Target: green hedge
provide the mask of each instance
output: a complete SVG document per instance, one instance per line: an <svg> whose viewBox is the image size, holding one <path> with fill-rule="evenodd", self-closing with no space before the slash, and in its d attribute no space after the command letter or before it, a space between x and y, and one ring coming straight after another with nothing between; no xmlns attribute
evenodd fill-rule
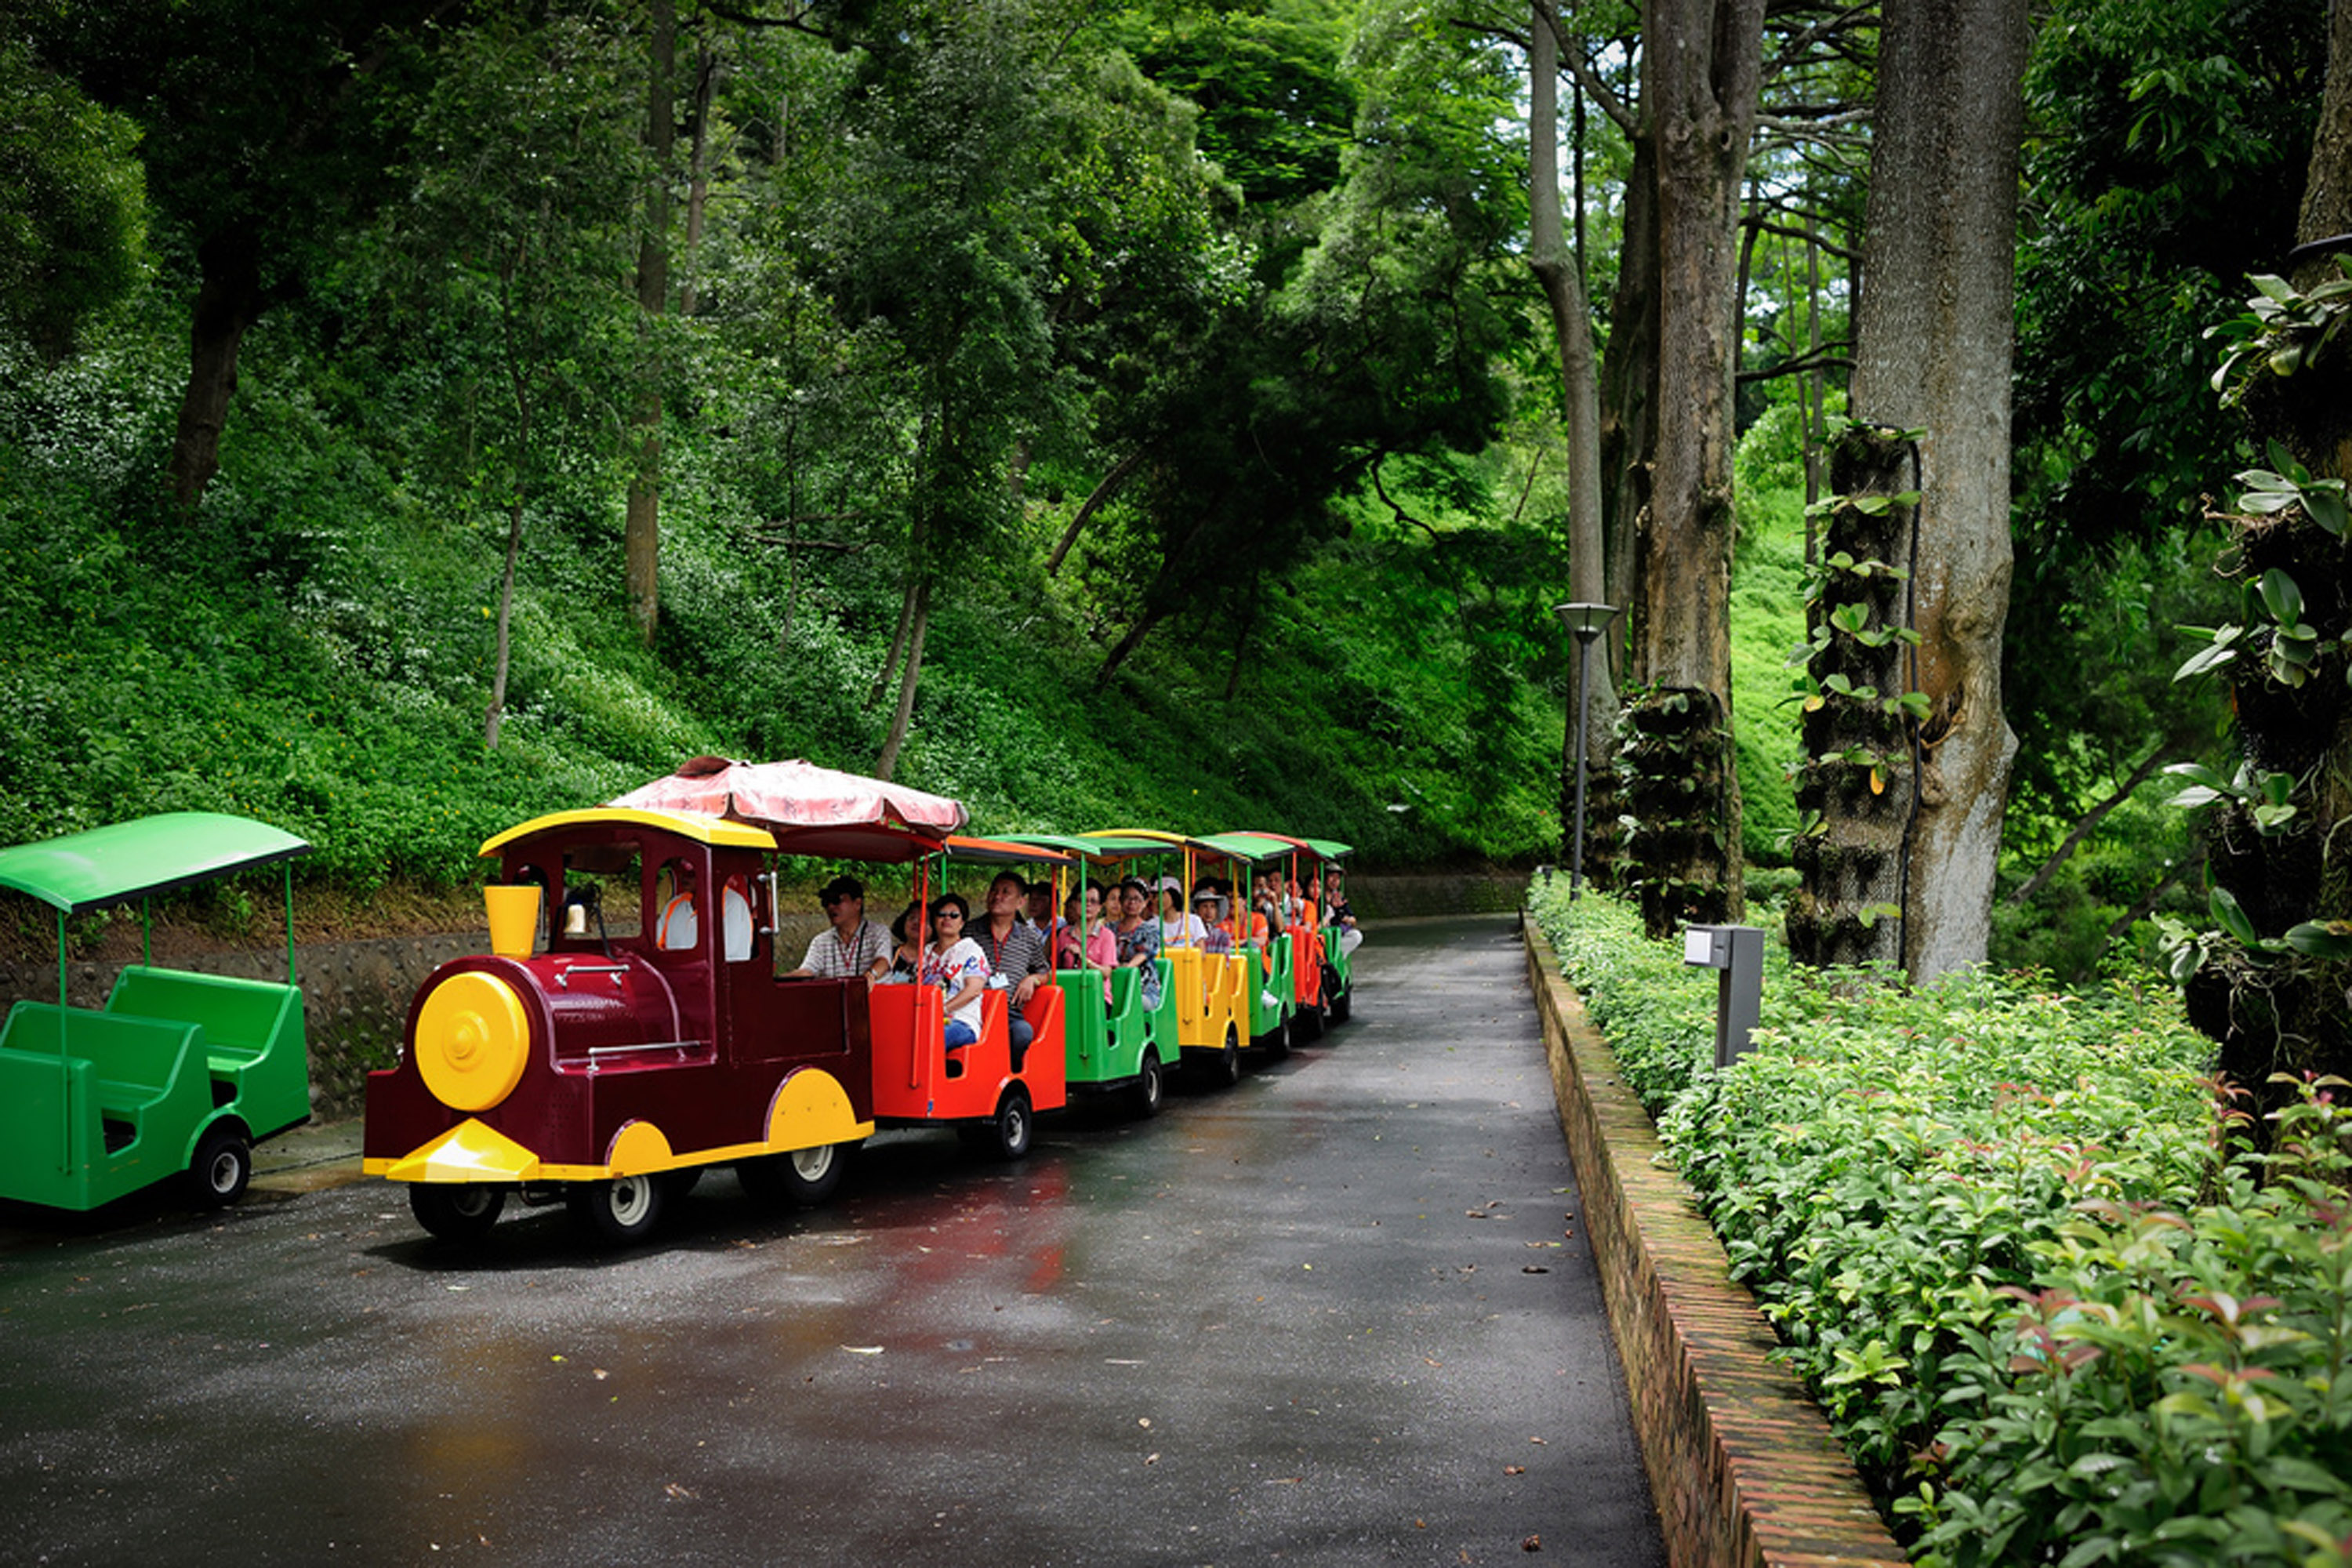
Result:
<svg viewBox="0 0 2352 1568"><path fill-rule="evenodd" d="M2352 1206L2344 1200L2352 1123L2324 1081L2284 1120L2271 1156L2219 1152L2209 1043L2188 1029L2171 995L2123 984L2063 992L2041 974L1972 973L1916 992L1856 973L1801 972L1771 949L1757 1050L1725 1073L1712 1071L1713 973L1682 966L1678 949L1643 940L1634 912L1601 897L1570 904L1558 883L1535 894L1535 911L1732 1258L1864 1475L1922 1564L2347 1563L2352 1552Z"/></svg>

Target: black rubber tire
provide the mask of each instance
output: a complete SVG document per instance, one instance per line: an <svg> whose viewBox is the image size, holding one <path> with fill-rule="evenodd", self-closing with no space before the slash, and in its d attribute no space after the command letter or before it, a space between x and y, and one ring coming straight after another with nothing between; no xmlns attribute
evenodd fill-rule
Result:
<svg viewBox="0 0 2352 1568"><path fill-rule="evenodd" d="M471 1243L487 1237L501 1215L508 1194L505 1186L487 1184L443 1184L412 1183L409 1186L410 1206L416 1222L433 1237L450 1243Z"/></svg>
<svg viewBox="0 0 2352 1568"><path fill-rule="evenodd" d="M1286 1058L1290 1053L1289 1030L1287 1021L1278 1019L1269 1031L1255 1037L1255 1042L1270 1060L1279 1061Z"/></svg>
<svg viewBox="0 0 2352 1568"><path fill-rule="evenodd" d="M1237 1026L1229 1023L1222 1050L1204 1063L1204 1073L1210 1082L1216 1087L1228 1088L1237 1084L1242 1075L1242 1066Z"/></svg>
<svg viewBox="0 0 2352 1568"><path fill-rule="evenodd" d="M1320 1006L1301 1005L1292 1016L1289 1024L1293 1044L1303 1044L1319 1039L1324 1034L1324 1019Z"/></svg>
<svg viewBox="0 0 2352 1568"><path fill-rule="evenodd" d="M620 1177L572 1184L566 1194L566 1205L573 1219L599 1241L618 1245L641 1241L654 1231L661 1218L666 1193L665 1184L658 1174Z"/></svg>
<svg viewBox="0 0 2352 1568"><path fill-rule="evenodd" d="M666 1187L665 1198L667 1203L673 1204L683 1202L695 1192L709 1167L701 1165L694 1165L677 1169L663 1173L662 1179Z"/></svg>
<svg viewBox="0 0 2352 1568"><path fill-rule="evenodd" d="M848 1158L848 1145L829 1144L740 1162L736 1171L747 1193L759 1202L802 1208L816 1206L826 1201L838 1187Z"/></svg>
<svg viewBox="0 0 2352 1568"><path fill-rule="evenodd" d="M1324 1023L1348 1023L1348 1014L1355 1002L1351 988L1339 984L1339 972L1324 963Z"/></svg>
<svg viewBox="0 0 2352 1568"><path fill-rule="evenodd" d="M186 1174L195 1202L201 1208L213 1209L233 1205L243 1195L250 1181L253 1166L251 1144L239 1128L219 1124L202 1137Z"/></svg>
<svg viewBox="0 0 2352 1568"><path fill-rule="evenodd" d="M1137 1120L1148 1120L1158 1115L1165 1100L1165 1072L1155 1047L1147 1047L1142 1056L1139 1079L1130 1094L1130 1106Z"/></svg>
<svg viewBox="0 0 2352 1568"><path fill-rule="evenodd" d="M1022 1085L1008 1086L987 1129L987 1146L997 1158L1008 1162L1021 1160L1030 1152L1034 1135L1034 1115L1028 1092Z"/></svg>

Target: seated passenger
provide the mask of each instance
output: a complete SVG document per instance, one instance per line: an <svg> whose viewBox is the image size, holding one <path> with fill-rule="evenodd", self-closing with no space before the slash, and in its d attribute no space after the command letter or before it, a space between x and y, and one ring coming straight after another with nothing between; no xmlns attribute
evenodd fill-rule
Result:
<svg viewBox="0 0 2352 1568"><path fill-rule="evenodd" d="M1044 931L1017 918L1029 894L1024 879L1010 870L999 873L990 883L987 918L971 935L988 960L992 988L1007 991L1009 1043L1013 1066L1017 1072L1034 1036L1034 1028L1023 1009L1053 972Z"/></svg>
<svg viewBox="0 0 2352 1568"><path fill-rule="evenodd" d="M922 952L929 929L923 904L919 900L910 902L894 921L890 928L892 941L891 960L887 972L881 977L880 984L908 984L916 980L920 967Z"/></svg>
<svg viewBox="0 0 2352 1568"><path fill-rule="evenodd" d="M1025 918L1028 923L1043 931L1056 923L1053 909L1053 882L1049 879L1026 884Z"/></svg>
<svg viewBox="0 0 2352 1568"><path fill-rule="evenodd" d="M1141 977L1142 1005L1147 1011L1158 1011L1161 1002L1160 978L1156 960L1160 950L1160 923L1150 916L1150 891L1140 879L1129 879L1120 886L1122 915L1115 929L1118 966L1139 968Z"/></svg>
<svg viewBox="0 0 2352 1568"><path fill-rule="evenodd" d="M1107 1006L1112 1000L1112 992L1108 971L1118 964L1117 936L1102 917L1104 903L1101 888L1089 884L1082 894L1074 889L1066 902L1064 920L1057 932L1056 969L1066 970L1090 969L1103 972L1103 996Z"/></svg>
<svg viewBox="0 0 2352 1568"><path fill-rule="evenodd" d="M1223 899L1213 888L1205 887L1194 894L1194 912L1202 931L1199 944L1206 953L1223 955L1233 953L1234 945L1231 929L1223 922Z"/></svg>
<svg viewBox="0 0 2352 1568"><path fill-rule="evenodd" d="M960 1051L979 1040L982 1025L982 995L988 984L991 969L978 944L963 935L969 905L961 895L950 893L934 900L929 908L932 940L922 954L919 974L921 984L938 986L946 996L944 1035L948 1078L958 1078L963 1073Z"/></svg>
<svg viewBox="0 0 2352 1568"><path fill-rule="evenodd" d="M1327 921L1340 931L1339 948L1342 958L1351 954L1363 940L1363 933L1344 894L1342 874L1336 867L1328 871L1325 880L1325 911Z"/></svg>
<svg viewBox="0 0 2352 1568"><path fill-rule="evenodd" d="M812 940L801 964L783 977L844 979L861 976L874 982L888 973L892 963L892 935L880 925L865 918L865 890L856 878L841 875L824 886L817 895L830 924Z"/></svg>
<svg viewBox="0 0 2352 1568"><path fill-rule="evenodd" d="M1163 877L1158 883L1161 903L1160 935L1163 948L1199 945L1205 929L1199 918L1184 910L1182 884L1174 877Z"/></svg>

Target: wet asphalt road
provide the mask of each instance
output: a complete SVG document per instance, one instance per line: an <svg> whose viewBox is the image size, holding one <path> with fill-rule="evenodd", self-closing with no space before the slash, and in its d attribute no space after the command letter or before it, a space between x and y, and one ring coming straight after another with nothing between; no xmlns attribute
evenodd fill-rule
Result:
<svg viewBox="0 0 2352 1568"><path fill-rule="evenodd" d="M268 1181L224 1215L198 1216L156 1203L94 1227L0 1212L0 1563L741 1563L1024 1564L1554 1563L1612 1568L1663 1563L1510 920L1485 918L1384 924L1360 952L1356 1019L1229 1090L1178 1091L1156 1121L1049 1116L1024 1163L990 1165L942 1131L877 1136L830 1208L797 1216L754 1208L726 1173L710 1175L650 1247L604 1254L575 1236L560 1209L510 1212L486 1250L457 1255L425 1240L398 1191L331 1164Z"/></svg>

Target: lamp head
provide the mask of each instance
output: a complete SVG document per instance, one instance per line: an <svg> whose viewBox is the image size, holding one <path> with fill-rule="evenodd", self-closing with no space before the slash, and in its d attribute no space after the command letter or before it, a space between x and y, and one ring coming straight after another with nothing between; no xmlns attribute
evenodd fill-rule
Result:
<svg viewBox="0 0 2352 1568"><path fill-rule="evenodd" d="M1605 604L1588 602L1570 602L1555 606L1554 613L1579 640L1588 643L1603 632L1619 613L1618 607Z"/></svg>

